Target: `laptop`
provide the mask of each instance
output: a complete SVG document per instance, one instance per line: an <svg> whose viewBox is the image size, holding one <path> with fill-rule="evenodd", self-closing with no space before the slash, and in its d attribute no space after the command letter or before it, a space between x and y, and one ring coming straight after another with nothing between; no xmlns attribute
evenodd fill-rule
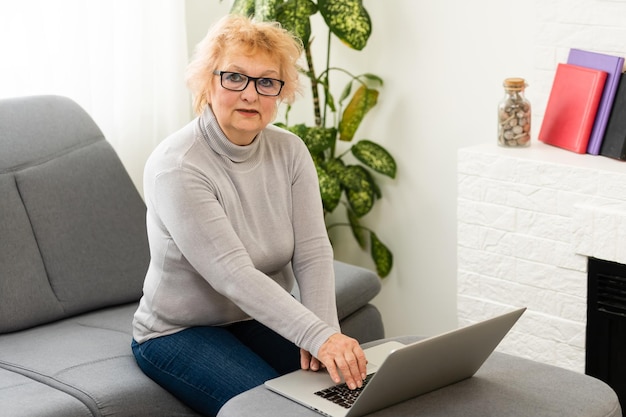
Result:
<svg viewBox="0 0 626 417"><path fill-rule="evenodd" d="M521 308L484 321L405 345L394 340L366 349L368 379L363 388L348 393L348 397L342 398L341 390L351 391L343 384L335 385L326 371L315 372L300 370L266 381L265 386L275 392L329 417L358 417L460 381L473 376L527 308ZM355 399L349 398L350 394L357 394Z"/></svg>

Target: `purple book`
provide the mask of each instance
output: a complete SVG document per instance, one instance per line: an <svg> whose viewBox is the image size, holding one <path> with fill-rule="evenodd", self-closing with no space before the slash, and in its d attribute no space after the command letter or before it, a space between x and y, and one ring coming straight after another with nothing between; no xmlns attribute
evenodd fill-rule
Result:
<svg viewBox="0 0 626 417"><path fill-rule="evenodd" d="M624 58L615 56L571 48L569 54L567 63L603 71L607 73L605 85L600 101L588 144L587 149L587 153L595 155L599 155L605 131L611 111L617 88L624 65Z"/></svg>

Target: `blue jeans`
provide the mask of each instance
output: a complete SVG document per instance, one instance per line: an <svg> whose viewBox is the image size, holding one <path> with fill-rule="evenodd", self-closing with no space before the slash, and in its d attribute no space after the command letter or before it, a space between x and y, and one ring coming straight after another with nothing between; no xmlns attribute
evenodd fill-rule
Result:
<svg viewBox="0 0 626 417"><path fill-rule="evenodd" d="M141 344L132 340L132 350L138 364L144 373L189 406L198 412L208 416L216 416L219 410L229 399L274 377L299 369L300 365L300 352L299 348L276 333L255 321L251 320L222 327L194 327L169 335L148 340Z"/></svg>

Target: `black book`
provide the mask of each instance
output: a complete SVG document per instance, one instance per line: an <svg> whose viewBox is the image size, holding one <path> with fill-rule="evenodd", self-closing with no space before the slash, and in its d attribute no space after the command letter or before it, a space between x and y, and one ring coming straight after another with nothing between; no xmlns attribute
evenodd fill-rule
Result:
<svg viewBox="0 0 626 417"><path fill-rule="evenodd" d="M619 84L616 94L602 143L600 154L604 156L621 160L626 160L626 73L621 73Z"/></svg>

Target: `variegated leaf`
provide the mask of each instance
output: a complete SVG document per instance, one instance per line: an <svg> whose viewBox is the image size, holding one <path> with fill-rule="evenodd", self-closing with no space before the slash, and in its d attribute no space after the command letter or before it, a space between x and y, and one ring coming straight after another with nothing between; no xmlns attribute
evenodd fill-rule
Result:
<svg viewBox="0 0 626 417"><path fill-rule="evenodd" d="M340 140L345 141L351 141L353 138L360 124L368 111L376 105L379 93L378 90L368 88L362 85L354 94L348 105L344 111L339 126Z"/></svg>
<svg viewBox="0 0 626 417"><path fill-rule="evenodd" d="M393 256L392 252L388 249L386 245L382 243L374 232L371 232L370 237L370 248L371 256L375 263L378 275L382 278L384 278L388 275L392 268L393 264Z"/></svg>
<svg viewBox="0 0 626 417"><path fill-rule="evenodd" d="M372 30L372 24L367 10L363 7L362 0L318 0L318 4L319 10L331 31L343 42L353 49L362 50L366 45Z"/></svg>
<svg viewBox="0 0 626 417"><path fill-rule="evenodd" d="M378 144L369 140L363 139L356 143L351 149L353 156L358 160L370 168L382 174L395 178L397 167L395 160L389 152L385 148Z"/></svg>

